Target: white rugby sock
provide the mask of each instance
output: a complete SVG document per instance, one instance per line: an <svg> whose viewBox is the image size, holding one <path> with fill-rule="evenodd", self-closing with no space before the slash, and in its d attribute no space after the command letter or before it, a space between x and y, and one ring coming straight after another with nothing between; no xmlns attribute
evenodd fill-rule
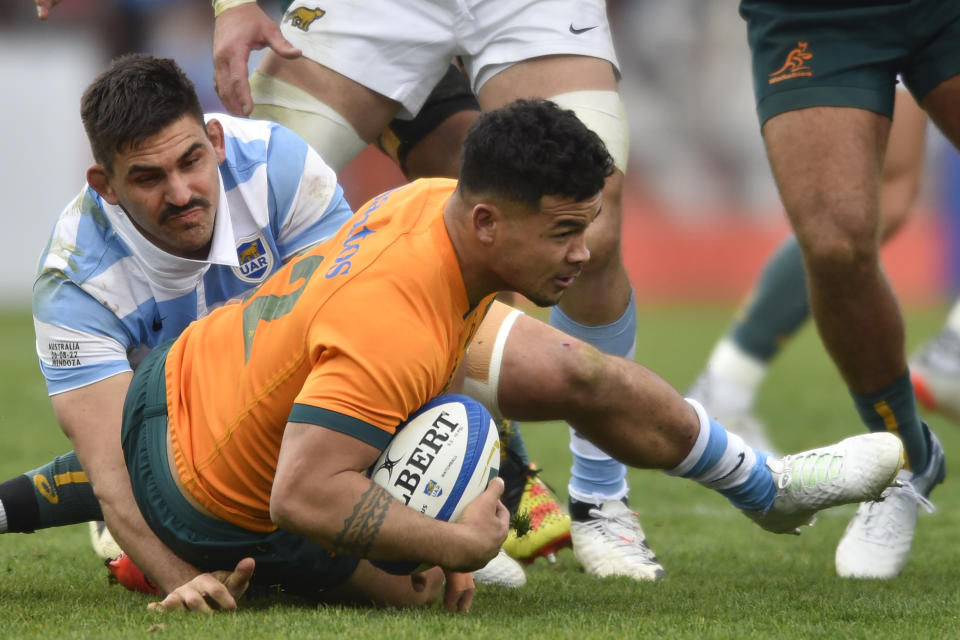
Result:
<svg viewBox="0 0 960 640"><path fill-rule="evenodd" d="M711 407L712 410L728 415L748 413L752 409L758 389L765 377L768 366L745 352L729 338L725 337L716 345L707 363L707 373L714 391L711 395L713 403L723 403L721 408Z"/></svg>

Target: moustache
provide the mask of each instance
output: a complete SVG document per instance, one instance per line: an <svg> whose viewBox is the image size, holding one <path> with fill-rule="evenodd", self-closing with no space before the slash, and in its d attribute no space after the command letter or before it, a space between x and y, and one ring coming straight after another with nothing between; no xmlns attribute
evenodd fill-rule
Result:
<svg viewBox="0 0 960 640"><path fill-rule="evenodd" d="M169 205L165 207L160 216L159 223L162 225L170 218L184 212L197 207L208 208L210 207L210 202L203 198L192 198L189 202L181 206L177 206Z"/></svg>

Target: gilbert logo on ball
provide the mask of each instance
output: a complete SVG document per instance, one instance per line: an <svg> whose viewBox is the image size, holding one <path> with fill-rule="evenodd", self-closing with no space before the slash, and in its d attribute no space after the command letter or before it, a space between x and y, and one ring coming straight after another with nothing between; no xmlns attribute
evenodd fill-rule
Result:
<svg viewBox="0 0 960 640"><path fill-rule="evenodd" d="M495 424L482 404L466 396L454 394L447 394L436 397L416 412L403 424L371 470L371 478L397 499L425 515L447 521L455 521L465 507L484 491L490 479L497 475L499 468L499 435Z"/></svg>

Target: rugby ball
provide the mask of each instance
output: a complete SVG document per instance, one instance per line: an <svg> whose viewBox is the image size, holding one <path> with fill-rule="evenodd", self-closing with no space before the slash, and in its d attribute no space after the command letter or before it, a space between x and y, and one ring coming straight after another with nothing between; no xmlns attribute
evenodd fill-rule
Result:
<svg viewBox="0 0 960 640"><path fill-rule="evenodd" d="M498 430L488 411L482 404L464 395L447 394L436 397L413 414L403 423L370 472L371 479L403 503L427 516L446 521L457 521L464 508L485 490L490 480L499 473L500 445Z"/></svg>

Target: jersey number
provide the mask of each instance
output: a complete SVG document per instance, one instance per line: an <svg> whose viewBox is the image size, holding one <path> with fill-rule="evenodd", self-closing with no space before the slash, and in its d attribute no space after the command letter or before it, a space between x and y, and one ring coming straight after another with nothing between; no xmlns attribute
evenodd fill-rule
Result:
<svg viewBox="0 0 960 640"><path fill-rule="evenodd" d="M245 364L249 360L256 331L260 321L268 322L278 319L291 312L305 289L308 282L323 261L323 257L314 255L303 258L292 267L289 282L293 284L302 279L302 284L296 289L286 295L267 295L255 297L243 311L243 327L245 351Z"/></svg>

